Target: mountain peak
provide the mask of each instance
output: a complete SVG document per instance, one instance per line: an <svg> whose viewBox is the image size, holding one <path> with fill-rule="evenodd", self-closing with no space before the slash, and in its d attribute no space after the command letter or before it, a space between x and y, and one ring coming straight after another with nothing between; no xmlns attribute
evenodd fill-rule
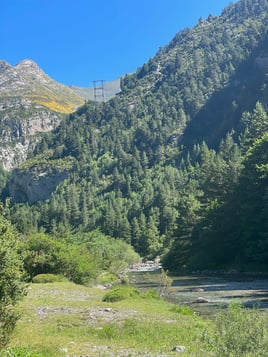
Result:
<svg viewBox="0 0 268 357"><path fill-rule="evenodd" d="M39 67L33 60L29 59L25 59L21 61L14 67L19 68L33 68L41 70L40 69Z"/></svg>
<svg viewBox="0 0 268 357"><path fill-rule="evenodd" d="M20 73L24 75L29 75L33 77L33 79L37 79L45 81L47 80L46 75L41 69L34 61L29 59L25 59L17 64L14 68Z"/></svg>

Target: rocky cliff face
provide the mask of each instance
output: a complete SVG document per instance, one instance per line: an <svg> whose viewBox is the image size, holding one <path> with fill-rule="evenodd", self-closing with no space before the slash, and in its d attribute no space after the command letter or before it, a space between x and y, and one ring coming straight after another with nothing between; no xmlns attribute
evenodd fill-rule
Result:
<svg viewBox="0 0 268 357"><path fill-rule="evenodd" d="M22 170L14 169L12 173L12 177L10 181L9 187L10 195L14 202L25 202L34 203L38 201L43 201L50 197L52 193L59 184L61 182L68 177L68 171L55 169L52 171L46 170L30 170L29 172Z"/></svg>

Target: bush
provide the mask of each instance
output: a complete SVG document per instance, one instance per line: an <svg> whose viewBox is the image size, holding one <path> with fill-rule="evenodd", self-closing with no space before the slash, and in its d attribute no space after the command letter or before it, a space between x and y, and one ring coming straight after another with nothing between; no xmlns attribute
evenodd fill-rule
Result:
<svg viewBox="0 0 268 357"><path fill-rule="evenodd" d="M35 283L46 283L63 282L68 280L68 279L61 275L49 274L39 274L34 277L33 276L32 282Z"/></svg>
<svg viewBox="0 0 268 357"><path fill-rule="evenodd" d="M131 265L140 261L140 256L137 254L132 246L121 240L104 235L101 231L96 230L91 232L76 235L71 237L72 241L76 241L79 245L85 243L94 259L94 263L98 268L100 270L105 270L116 274L120 273Z"/></svg>
<svg viewBox="0 0 268 357"><path fill-rule="evenodd" d="M117 286L113 288L103 297L103 301L106 302L114 302L123 300L131 298L135 298L139 296L140 296L140 294L138 290L131 286L127 285L122 285L124 286Z"/></svg>
<svg viewBox="0 0 268 357"><path fill-rule="evenodd" d="M145 291L142 295L143 298L148 299L160 299L160 297L156 290L149 290Z"/></svg>
<svg viewBox="0 0 268 357"><path fill-rule="evenodd" d="M121 284L125 284L125 285L129 284L129 277L127 276L123 276L120 280Z"/></svg>
<svg viewBox="0 0 268 357"><path fill-rule="evenodd" d="M92 256L84 245L77 245L57 239L43 233L36 233L38 234L31 235L25 242L21 243L20 250L23 257L24 265L25 269L31 278L40 274L61 274L65 276L70 280L78 284L86 284L95 274L95 269Z"/></svg>
<svg viewBox="0 0 268 357"><path fill-rule="evenodd" d="M228 357L232 356L237 357L248 356L246 357L268 356L268 347L266 323L262 315L254 309L253 310L249 310L236 303L231 303L227 311L220 312L216 318L216 331L212 339L213 345L213 349L217 356Z"/></svg>
<svg viewBox="0 0 268 357"><path fill-rule="evenodd" d="M99 275L97 280L99 284L107 284L117 281L118 279L117 275L109 272L103 272L103 273Z"/></svg>

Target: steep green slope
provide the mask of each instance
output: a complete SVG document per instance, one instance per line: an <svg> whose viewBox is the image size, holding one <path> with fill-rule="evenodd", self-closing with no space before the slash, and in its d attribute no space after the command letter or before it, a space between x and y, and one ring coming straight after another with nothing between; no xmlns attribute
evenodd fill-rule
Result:
<svg viewBox="0 0 268 357"><path fill-rule="evenodd" d="M173 126L176 132L182 132L182 136L179 141L183 143L196 142L205 139L209 144L217 145L223 136L232 128L237 129L242 112L253 108L258 99L268 96L265 87L266 82L263 72L267 70L267 2L242 1L230 7L224 11L221 17L210 17L206 20L202 20L191 30L186 30L178 34L166 48L162 49L150 63L143 66L134 79L138 79L136 86L150 87L153 96L163 100L159 103L153 102L155 107L169 118L169 123L175 119ZM151 70L154 64L155 71Z"/></svg>
<svg viewBox="0 0 268 357"><path fill-rule="evenodd" d="M99 227L104 233L130 242L140 254L152 257L170 252L166 257L170 266L177 268L190 263L194 265L200 262L200 249L214 246L213 239L218 232L211 228L221 214L226 218L229 212L219 213L225 202L232 202L234 190L239 180L242 164L242 157L252 143L247 136L241 141L245 129L253 119L253 114L242 114L254 110L257 100L264 114L267 103L267 89L268 53L267 44L268 0L242 0L226 8L220 17L210 17L206 20L202 20L192 29L187 29L177 34L170 44L161 50L134 74L125 76L121 82L122 92L106 103L88 103L72 114L52 133L45 136L35 153L50 162L72 156L76 162L68 172L68 176L45 202L39 202L32 206L13 205L10 212L13 221L22 232L41 228L60 235L69 230L88 231ZM205 228L212 232L204 245L199 244ZM211 251L210 264L216 263L220 256ZM226 250L232 250L232 235L226 245ZM13 183L18 173L17 169L12 176ZM26 183L19 180L20 190ZM237 258L233 256L227 263L231 263ZM221 264L226 263L228 259L222 259ZM13 201L19 200L14 196Z"/></svg>

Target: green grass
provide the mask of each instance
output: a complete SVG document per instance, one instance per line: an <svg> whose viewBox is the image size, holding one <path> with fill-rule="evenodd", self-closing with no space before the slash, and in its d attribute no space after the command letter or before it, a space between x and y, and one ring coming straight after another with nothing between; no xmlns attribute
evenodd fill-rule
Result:
<svg viewBox="0 0 268 357"><path fill-rule="evenodd" d="M69 282L44 283L29 285L29 292L22 302L19 308L22 314L9 345L5 351L0 352L0 357L30 357L119 356L175 356L179 353L172 350L177 346L186 346L186 351L183 356L217 357L222 356L249 357L262 356L264 351L268 353L267 326L267 318L255 310L248 310L233 304L227 309L222 310L214 320L203 319L195 314L188 306L170 304L159 298L154 291L138 292L130 286L117 286L113 289L108 290L77 285ZM113 296L113 294L123 296L123 300L104 301L106 296Z"/></svg>
<svg viewBox="0 0 268 357"><path fill-rule="evenodd" d="M210 322L202 320L187 309L176 307L160 299L153 294L136 294L122 301L110 302L102 301L108 291L76 285L68 282L57 282L59 283L35 284L30 285L29 293L22 302L20 307L22 315L8 347L26 349L33 353L37 353L44 357L53 357L82 355L99 356L107 356L113 353L117 356L124 353L154 356L161 354L173 356L172 350L175 346L184 345L187 349L183 356L198 356L200 351L207 347L202 337L205 330L209 329Z"/></svg>
<svg viewBox="0 0 268 357"><path fill-rule="evenodd" d="M104 295L103 300L105 302L113 302L120 301L133 298L137 298L140 294L138 290L131 286L127 285L124 285L120 286L120 285L112 288L109 292Z"/></svg>
<svg viewBox="0 0 268 357"><path fill-rule="evenodd" d="M33 283L45 283L62 282L67 281L68 279L61 275L49 274L39 274L35 276L34 276L32 280Z"/></svg>
<svg viewBox="0 0 268 357"><path fill-rule="evenodd" d="M37 353L33 352L26 348L11 348L4 350L0 352L0 357L42 357Z"/></svg>

